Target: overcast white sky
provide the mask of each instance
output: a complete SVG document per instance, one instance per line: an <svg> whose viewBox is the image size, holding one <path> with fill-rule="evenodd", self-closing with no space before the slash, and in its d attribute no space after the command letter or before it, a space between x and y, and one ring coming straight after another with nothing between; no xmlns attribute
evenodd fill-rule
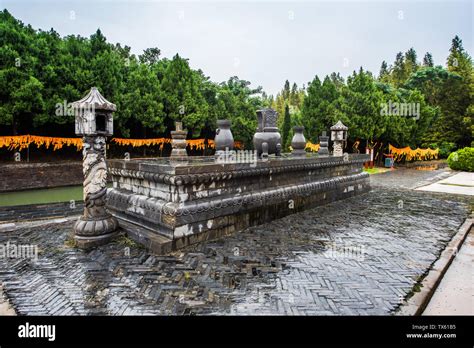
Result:
<svg viewBox="0 0 474 348"><path fill-rule="evenodd" d="M221 82L235 75L252 82L253 86L261 85L267 93L274 94L281 89L286 78L299 85L306 84L317 74L321 77L334 71L346 76L361 66L377 74L383 59L392 64L397 52L414 47L420 60L426 51L432 52L436 64L445 64L452 38L457 34L462 38L465 49L472 55L473 32L473 6L471 0L408 1L276 1L272 0L244 1L149 1L127 0L117 1L93 0L0 0L0 8L6 8L17 18L34 27L46 30L53 28L63 36L70 34L89 36L99 27L109 41L131 46L133 53L140 54L146 47L159 47L164 57L171 57L176 53L189 59L192 68L200 68L216 82Z"/></svg>

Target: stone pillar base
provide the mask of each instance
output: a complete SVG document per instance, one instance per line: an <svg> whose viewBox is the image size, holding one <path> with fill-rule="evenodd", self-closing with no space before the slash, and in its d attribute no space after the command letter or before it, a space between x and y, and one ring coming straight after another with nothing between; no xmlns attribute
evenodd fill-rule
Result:
<svg viewBox="0 0 474 348"><path fill-rule="evenodd" d="M187 157L187 153L186 149L181 149L173 148L170 157Z"/></svg>
<svg viewBox="0 0 474 348"><path fill-rule="evenodd" d="M74 225L75 238L76 242L79 247L92 247L106 243L118 234L114 232L118 227L118 223L115 217L108 215L101 218L92 219L81 216Z"/></svg>
<svg viewBox="0 0 474 348"><path fill-rule="evenodd" d="M75 235L74 238L77 247L84 249L87 249L103 245L109 243L110 241L118 236L119 232L113 232L104 235L96 236L83 236Z"/></svg>
<svg viewBox="0 0 474 348"><path fill-rule="evenodd" d="M318 155L329 155L329 153L328 148L323 148L321 146L318 152Z"/></svg>
<svg viewBox="0 0 474 348"><path fill-rule="evenodd" d="M291 154L292 157L306 157L306 151L303 149L296 149L292 151Z"/></svg>

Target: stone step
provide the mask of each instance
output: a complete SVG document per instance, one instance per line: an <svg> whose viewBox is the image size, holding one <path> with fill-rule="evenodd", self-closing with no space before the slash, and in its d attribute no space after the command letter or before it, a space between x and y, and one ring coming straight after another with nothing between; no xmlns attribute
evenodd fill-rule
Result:
<svg viewBox="0 0 474 348"><path fill-rule="evenodd" d="M171 239L153 232L149 230L129 222L123 220L119 220L119 224L121 228L125 230L128 236L136 242L143 245L147 249L159 255L162 255L171 252L172 250L173 241Z"/></svg>

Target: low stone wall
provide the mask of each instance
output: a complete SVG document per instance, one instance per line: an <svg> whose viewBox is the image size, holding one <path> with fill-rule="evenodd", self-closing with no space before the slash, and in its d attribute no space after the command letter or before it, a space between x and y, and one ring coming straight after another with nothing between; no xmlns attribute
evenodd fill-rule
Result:
<svg viewBox="0 0 474 348"><path fill-rule="evenodd" d="M158 253L163 253L201 241L225 235L306 209L369 191L369 174L362 172L362 166L369 156L365 155L350 155L348 158L328 156L324 157L276 158L251 164L247 163L215 163L212 158L191 158L187 161L149 160L109 160L109 172L112 176L113 188L108 193L108 208L131 237Z"/></svg>
<svg viewBox="0 0 474 348"><path fill-rule="evenodd" d="M0 192L7 192L31 189L47 188L76 185L80 185L83 183L82 162L74 161L62 161L64 162L44 163L24 163L0 164Z"/></svg>
<svg viewBox="0 0 474 348"><path fill-rule="evenodd" d="M430 170L440 169L448 167L447 161L444 159L439 159L441 160L419 161L409 162L400 164L398 163L395 164L396 167L423 170L423 169Z"/></svg>
<svg viewBox="0 0 474 348"><path fill-rule="evenodd" d="M76 215L82 214L83 210L83 202L76 202L74 207L71 207L70 202L62 202L60 203L37 204L16 206L8 206L0 207L0 222L18 222L30 220L43 219Z"/></svg>

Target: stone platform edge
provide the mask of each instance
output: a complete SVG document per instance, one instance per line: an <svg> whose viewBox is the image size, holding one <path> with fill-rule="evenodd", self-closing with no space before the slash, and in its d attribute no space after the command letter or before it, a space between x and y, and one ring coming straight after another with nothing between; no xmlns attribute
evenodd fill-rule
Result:
<svg viewBox="0 0 474 348"><path fill-rule="evenodd" d="M394 314L400 316L419 316L423 313L437 288L461 247L474 224L474 216L470 215L464 222L443 251L438 259L433 264L424 278L416 283L421 285L421 290L404 302Z"/></svg>
<svg viewBox="0 0 474 348"><path fill-rule="evenodd" d="M350 154L346 161L342 156L338 157L330 156L317 156L300 158L296 157L282 158L273 158L267 161L260 160L256 162L254 167L247 163L229 163L205 162L199 167L183 162L174 167L159 160L154 162L150 159L143 163L138 162L141 159L125 160L107 160L108 171L111 176L124 176L128 177L148 180L176 186L191 184L207 183L213 181L236 179L244 177L274 174L291 172L303 170L310 170L349 164L362 164L368 160L369 156L365 154ZM300 161L304 158L304 162Z"/></svg>
<svg viewBox="0 0 474 348"><path fill-rule="evenodd" d="M263 205L264 200L255 200L247 207L240 206L238 210L226 215L216 215L216 224L209 228L204 227L193 233L185 233L175 237L157 233L147 226L139 225L126 215L109 206L108 210L119 219L119 226L133 240L143 245L151 252L161 255L181 249L187 246L224 237L243 230L249 227L259 225L304 210L314 208L320 205L327 204L342 199L365 193L370 191L369 175L364 173L345 177L346 181L341 178L335 178L311 184L319 189L324 187L328 191L317 194L311 190L305 194L295 198L295 208L288 208L287 196L282 197L269 205ZM351 186L350 190L342 185L343 181ZM263 209L260 215L256 212L256 208ZM301 204L296 203L296 200L301 200ZM261 196L254 193L250 196ZM200 220L194 224L201 224ZM297 194L298 190L292 193Z"/></svg>

